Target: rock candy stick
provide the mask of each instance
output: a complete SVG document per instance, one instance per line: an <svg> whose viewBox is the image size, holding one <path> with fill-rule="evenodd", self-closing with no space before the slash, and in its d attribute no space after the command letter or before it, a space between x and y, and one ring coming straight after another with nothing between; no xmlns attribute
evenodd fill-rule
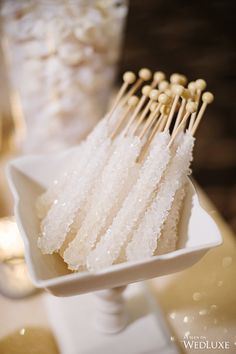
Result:
<svg viewBox="0 0 236 354"><path fill-rule="evenodd" d="M104 140L108 134L108 122L104 118L94 129L87 138L85 142L82 142L76 150L71 157L71 161L69 162L67 167L59 177L58 179L54 180L52 184L38 199L36 203L36 206L39 217L41 218L45 217L50 207L52 206L53 202L57 200L57 197L62 190L63 190L67 183L70 183L71 175L77 175L77 177L84 173L84 169L87 164L91 159L94 153L98 147Z"/></svg>
<svg viewBox="0 0 236 354"><path fill-rule="evenodd" d="M127 186L131 174L136 165L136 160L139 154L141 147L141 142L139 138L134 136L135 137L121 137L116 143L116 147L110 157L108 162L103 171L101 177L90 201L90 207L81 227L73 241L69 245L64 254L64 261L68 264L70 269L76 270L81 266L86 265L87 256L96 243L98 237L105 225L113 207L121 204L125 196L128 193Z"/></svg>
<svg viewBox="0 0 236 354"><path fill-rule="evenodd" d="M39 218L42 219L45 217L49 209L55 200L57 200L57 197L60 192L70 180L71 174L76 174L79 176L82 172L83 174L84 166L91 159L94 149L96 149L107 136L107 132L112 130L114 125L123 111L121 107L118 106L111 116L110 122L107 121L107 117L100 121L93 130L88 136L86 140L81 143L72 153L67 164L58 178L54 180L47 190L37 199L36 204L37 213Z"/></svg>
<svg viewBox="0 0 236 354"><path fill-rule="evenodd" d="M89 270L97 270L112 265L119 256L121 249L127 241L129 234L135 226L140 216L144 211L153 191L160 180L170 158L169 149L167 145L169 140L169 133L160 133L157 136L148 156L141 167L137 181L127 196L121 208L113 220L112 224L103 236L93 251L89 255L87 259L87 266Z"/></svg>
<svg viewBox="0 0 236 354"><path fill-rule="evenodd" d="M157 245L155 253L157 255L163 254L174 251L176 248L178 228L178 225L180 217L181 210L185 196L185 186L184 186L180 188L179 188L175 195L174 200L169 213L165 222L162 229L160 237L157 242Z"/></svg>
<svg viewBox="0 0 236 354"><path fill-rule="evenodd" d="M58 197L56 205L55 202L50 209L46 217L41 224L41 228L42 232L38 240L38 245L41 249L43 253L49 254L59 250L66 238L67 233L70 231L70 228L76 216L84 206L94 184L97 176L101 173L109 154L109 149L111 145L110 139L106 139L96 150L98 151L93 151L94 155L90 161L87 161L87 166L84 166L84 172L79 176L75 174L71 176L70 180Z"/></svg>
<svg viewBox="0 0 236 354"><path fill-rule="evenodd" d="M173 156L164 176L158 188L157 194L150 207L146 211L142 220L138 228L134 233L132 239L128 245L127 244L126 255L128 260L138 260L147 258L152 256L157 246L157 240L160 235L161 228L167 217L173 201L176 192L182 185L183 181L189 173L189 169L192 158L192 152L194 143L194 139L191 134L187 133L183 135L183 139L178 148L175 156Z"/></svg>

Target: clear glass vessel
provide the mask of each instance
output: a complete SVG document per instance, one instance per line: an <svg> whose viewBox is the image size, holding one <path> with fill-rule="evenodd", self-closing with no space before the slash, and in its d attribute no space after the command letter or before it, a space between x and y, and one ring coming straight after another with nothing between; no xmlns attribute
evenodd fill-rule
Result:
<svg viewBox="0 0 236 354"><path fill-rule="evenodd" d="M123 28L127 12L127 0L120 0L3 0L1 8L2 29L3 33L2 40L11 86L11 99L13 111L19 129L26 132L23 147L24 152L38 152L57 150L73 145L85 137L97 121L103 116L109 99L119 57L122 39Z"/></svg>

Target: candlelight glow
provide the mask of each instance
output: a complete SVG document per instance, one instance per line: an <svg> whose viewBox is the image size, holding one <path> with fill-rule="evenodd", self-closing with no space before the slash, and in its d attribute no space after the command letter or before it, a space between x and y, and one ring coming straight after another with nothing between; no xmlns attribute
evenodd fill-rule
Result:
<svg viewBox="0 0 236 354"><path fill-rule="evenodd" d="M24 247L16 224L13 217L9 217L0 219L0 293L6 297L15 298L23 298L32 294L36 291L30 280L27 268L24 257Z"/></svg>
<svg viewBox="0 0 236 354"><path fill-rule="evenodd" d="M0 219L0 261L5 261L15 257L20 258L24 256L24 247L16 224L13 218L4 218Z"/></svg>

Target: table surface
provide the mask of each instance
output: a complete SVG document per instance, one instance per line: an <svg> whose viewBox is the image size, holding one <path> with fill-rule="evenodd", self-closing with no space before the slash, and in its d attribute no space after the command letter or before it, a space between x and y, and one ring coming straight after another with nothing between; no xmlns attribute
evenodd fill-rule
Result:
<svg viewBox="0 0 236 354"><path fill-rule="evenodd" d="M236 352L236 286L235 278L236 270L236 246L235 237L231 230L202 191L198 189L200 196L201 203L208 211L217 223L221 231L223 239L223 244L207 253L202 260L190 268L184 271L152 280L152 284L156 293L156 297L164 312L172 330L175 334L175 339L183 346L187 344L182 342L185 336L189 336L190 340L198 342L201 340L230 342L230 351L225 351L232 353ZM196 353L195 349L187 349L186 353Z"/></svg>

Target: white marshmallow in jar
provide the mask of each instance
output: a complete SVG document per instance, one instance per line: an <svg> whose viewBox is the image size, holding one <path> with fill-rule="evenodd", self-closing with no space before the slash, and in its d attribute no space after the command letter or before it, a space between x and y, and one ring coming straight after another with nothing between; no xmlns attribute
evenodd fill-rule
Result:
<svg viewBox="0 0 236 354"><path fill-rule="evenodd" d="M21 0L17 1L3 0L1 10L3 33L3 45L9 77L13 106L17 98L17 109L13 108L13 112L19 115L15 120L23 119L21 132L25 131L21 138L21 146L24 152L41 152L56 151L74 145L84 138L103 115L107 108L116 72L116 65L120 55L123 31L128 9L128 0Z"/></svg>

